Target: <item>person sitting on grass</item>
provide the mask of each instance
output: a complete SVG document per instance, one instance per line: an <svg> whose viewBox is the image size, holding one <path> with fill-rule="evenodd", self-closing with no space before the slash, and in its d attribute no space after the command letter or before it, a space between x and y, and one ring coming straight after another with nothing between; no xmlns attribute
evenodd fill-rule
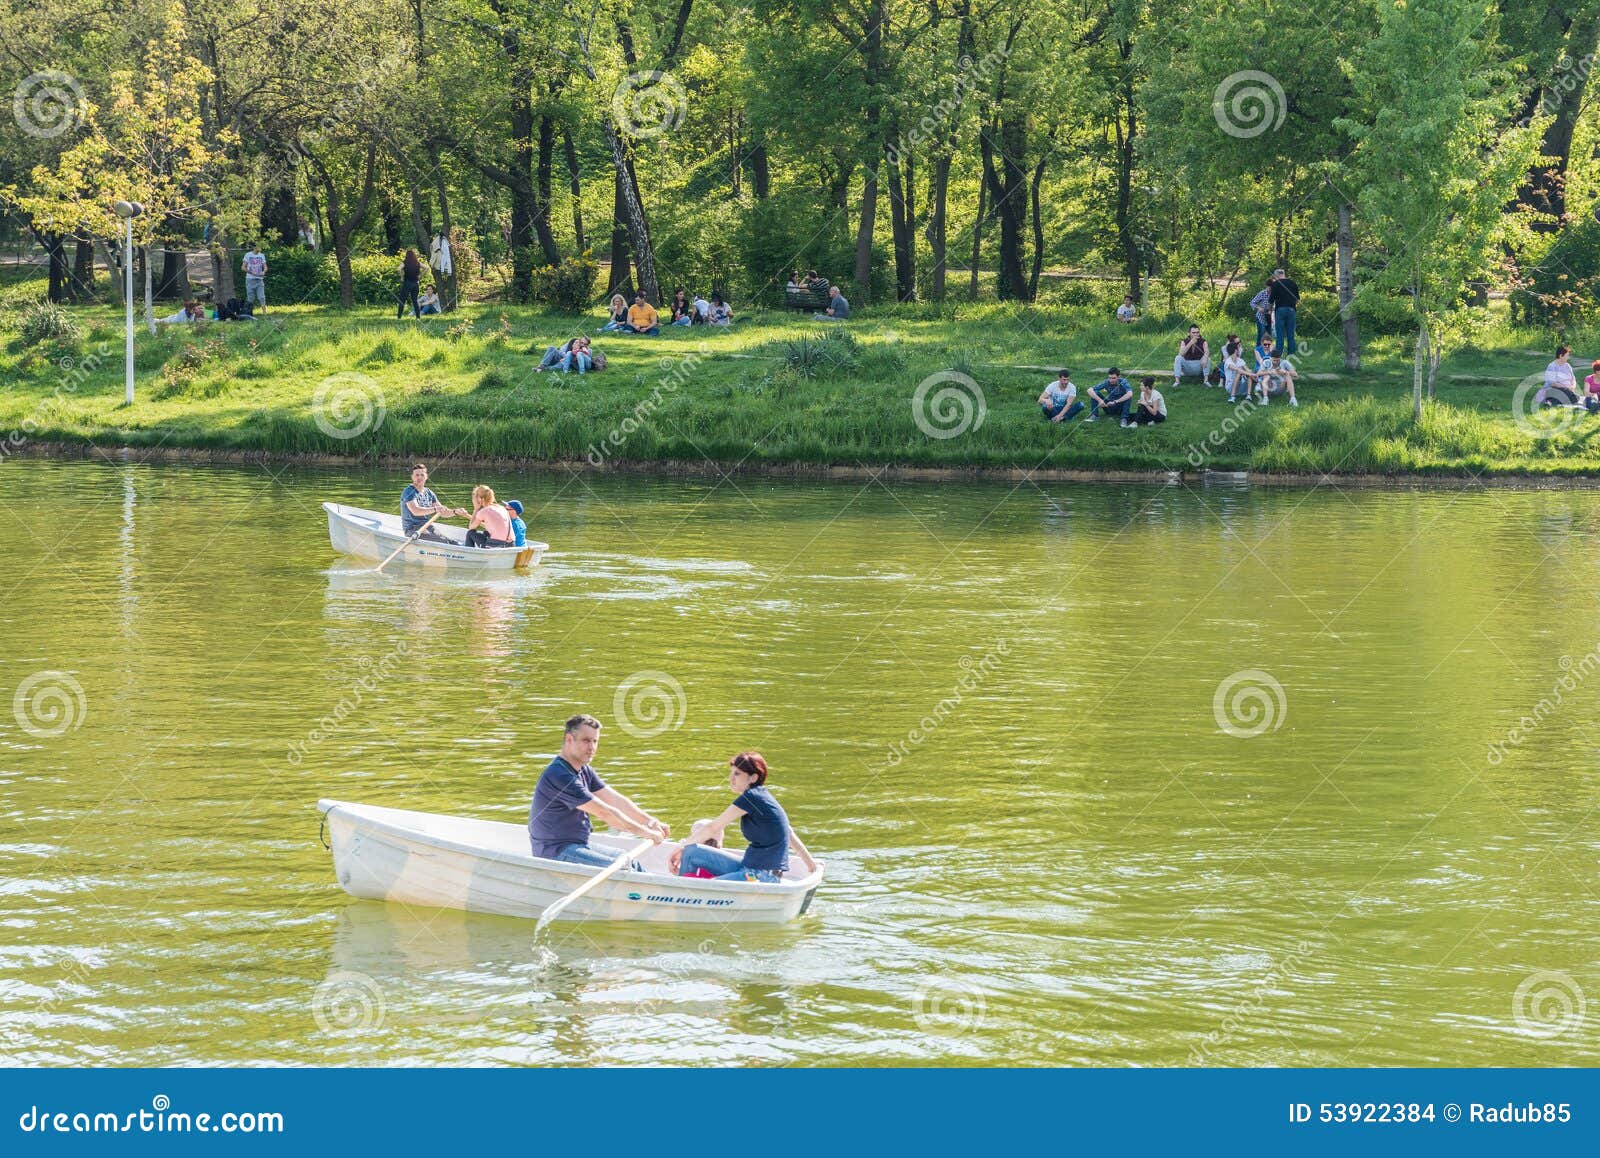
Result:
<svg viewBox="0 0 1600 1158"><path fill-rule="evenodd" d="M1155 387L1155 377L1147 376L1141 379L1141 389L1130 418L1124 421L1130 425L1143 426L1165 422L1167 415L1166 405L1162 395Z"/></svg>
<svg viewBox="0 0 1600 1158"><path fill-rule="evenodd" d="M511 547L513 543L510 512L496 500L493 490L486 485L477 485L471 494L474 508L466 534L466 543L469 547L482 548Z"/></svg>
<svg viewBox="0 0 1600 1158"><path fill-rule="evenodd" d="M435 287L431 284L420 294L418 305L420 315L437 315L441 313L440 299Z"/></svg>
<svg viewBox="0 0 1600 1158"><path fill-rule="evenodd" d="M814 320L829 320L840 321L847 320L850 315L850 306L848 302L843 296L838 285L828 285L829 305L824 313L814 314Z"/></svg>
<svg viewBox="0 0 1600 1158"><path fill-rule="evenodd" d="M626 301L621 293L616 293L611 297L609 320L598 332L609 332L627 330L629 313Z"/></svg>
<svg viewBox="0 0 1600 1158"><path fill-rule="evenodd" d="M1240 402L1248 398L1256 381L1256 372L1251 370L1242 355L1242 342L1232 342L1225 348L1224 381L1228 402Z"/></svg>
<svg viewBox="0 0 1600 1158"><path fill-rule="evenodd" d="M751 750L734 756L729 763L729 788L738 795L724 811L705 825L669 857L669 868L677 875L695 876L702 867L715 879L767 883L779 883L789 866L789 853L792 849L802 859L808 874L815 872L818 865L791 826L786 813L767 788L768 767L762 755ZM742 856L710 846L709 840L720 835L736 819L748 844Z"/></svg>
<svg viewBox="0 0 1600 1158"><path fill-rule="evenodd" d="M1056 379L1049 382L1037 400L1044 416L1052 422L1062 422L1075 416L1084 410L1084 404L1077 400L1077 386L1070 381L1070 370L1062 369Z"/></svg>
<svg viewBox="0 0 1600 1158"><path fill-rule="evenodd" d="M1133 397L1131 389L1121 377L1119 368L1113 366L1108 369L1106 378L1088 390L1088 404L1089 411L1085 421L1093 422L1101 415L1114 417L1125 424L1129 405Z"/></svg>
<svg viewBox="0 0 1600 1158"><path fill-rule="evenodd" d="M723 297L720 292L714 292L708 305L709 309L708 319L710 324L720 326L728 326L732 324L733 318L733 312L730 305Z"/></svg>
<svg viewBox="0 0 1600 1158"><path fill-rule="evenodd" d="M1130 294L1124 296L1123 302L1116 311L1116 320L1120 323L1132 323L1136 321L1136 309L1134 297Z"/></svg>
<svg viewBox="0 0 1600 1158"><path fill-rule="evenodd" d="M1180 385L1185 374L1200 375L1203 385L1210 375L1211 361L1209 346L1197 325L1191 325L1185 338L1180 340L1179 350L1174 360L1173 377L1175 387Z"/></svg>
<svg viewBox="0 0 1600 1158"><path fill-rule="evenodd" d="M580 335L557 347L548 347L539 366L535 368L536 373L548 369L558 370L564 373L574 371L583 374L596 367L596 359L589 337Z"/></svg>
<svg viewBox="0 0 1600 1158"><path fill-rule="evenodd" d="M644 292L641 290L636 293L634 303L628 312L627 324L622 328L624 332L654 336L660 334L659 316L656 310L649 302Z"/></svg>
<svg viewBox="0 0 1600 1158"><path fill-rule="evenodd" d="M711 303L704 297L697 293L692 295L691 308L691 317L693 324L700 325L709 324L711 320Z"/></svg>
<svg viewBox="0 0 1600 1158"><path fill-rule="evenodd" d="M679 288L674 294L670 304L670 319L669 324L675 326L690 326L694 320L689 295L683 288Z"/></svg>
<svg viewBox="0 0 1600 1158"><path fill-rule="evenodd" d="M1259 371L1258 378L1261 389L1263 407L1268 405L1269 397L1287 394L1290 407L1298 407L1295 386L1297 372L1294 366L1275 349L1268 356L1267 364Z"/></svg>
<svg viewBox="0 0 1600 1158"><path fill-rule="evenodd" d="M1556 387L1570 394L1572 403L1577 403L1577 385L1573 368L1570 363L1570 347L1563 345L1557 347L1555 358L1546 368L1544 374L1544 384L1545 388Z"/></svg>
<svg viewBox="0 0 1600 1158"><path fill-rule="evenodd" d="M504 505L511 515L510 523L514 546L521 547L526 545L527 528L523 517L524 507L520 501L514 499L509 501Z"/></svg>
<svg viewBox="0 0 1600 1158"><path fill-rule="evenodd" d="M428 486L428 471L425 464L414 465L411 475L412 482L403 490L401 504L402 532L408 537L417 537L440 542L449 542L428 524L431 518L464 517L469 513L464 509L444 506Z"/></svg>
<svg viewBox="0 0 1600 1158"><path fill-rule="evenodd" d="M1600 359L1592 362L1591 373L1585 379L1586 390L1584 404L1591 414L1600 412Z"/></svg>

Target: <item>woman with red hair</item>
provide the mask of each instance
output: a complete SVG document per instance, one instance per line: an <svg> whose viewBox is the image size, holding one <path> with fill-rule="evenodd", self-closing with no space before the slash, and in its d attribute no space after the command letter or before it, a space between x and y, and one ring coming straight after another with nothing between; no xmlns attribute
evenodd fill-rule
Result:
<svg viewBox="0 0 1600 1158"><path fill-rule="evenodd" d="M693 836L671 860L672 871L681 875L701 875L698 870L705 869L716 879L777 883L788 868L788 854L791 849L803 860L809 874L818 866L790 825L787 815L765 786L769 769L761 754L748 750L730 759L729 788L737 794L736 800L714 819L697 826ZM737 818L748 845L742 857L709 845Z"/></svg>

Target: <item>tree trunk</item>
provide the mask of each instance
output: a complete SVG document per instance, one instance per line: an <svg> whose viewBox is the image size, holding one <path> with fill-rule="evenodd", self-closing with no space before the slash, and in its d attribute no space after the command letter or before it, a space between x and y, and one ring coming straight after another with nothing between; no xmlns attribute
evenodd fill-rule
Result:
<svg viewBox="0 0 1600 1158"><path fill-rule="evenodd" d="M863 304L869 299L873 242L875 227L879 161L874 142L867 147L875 149L866 162L861 205L861 214L856 237L854 274L855 292Z"/></svg>
<svg viewBox="0 0 1600 1158"><path fill-rule="evenodd" d="M979 269L981 257L981 238L986 209L987 182L980 178L979 187L979 202L973 228L973 240L970 265L968 299L976 302L979 296Z"/></svg>
<svg viewBox="0 0 1600 1158"><path fill-rule="evenodd" d="M912 201L908 191L912 181L912 160L910 154L898 154L905 165L904 176L894 154L885 157L891 214L891 223L895 262L897 300L903 302L915 300L916 292L914 227Z"/></svg>
<svg viewBox="0 0 1600 1158"><path fill-rule="evenodd" d="M237 296L233 250L225 235L219 231L214 231L210 249L213 271L213 300L218 303L227 301Z"/></svg>
<svg viewBox="0 0 1600 1158"><path fill-rule="evenodd" d="M187 254L185 249L180 248L162 247L162 270L157 294L159 298L186 301L190 298L190 286L187 269Z"/></svg>
<svg viewBox="0 0 1600 1158"><path fill-rule="evenodd" d="M44 231L35 226L33 231L48 256L47 276L47 299L54 303L65 303L68 299L68 289L70 282L70 268L62 234Z"/></svg>
<svg viewBox="0 0 1600 1158"><path fill-rule="evenodd" d="M153 273L150 248L146 246L141 248L141 260L143 267L144 305L144 315L147 329L150 335L154 336L157 332L153 306L154 296Z"/></svg>
<svg viewBox="0 0 1600 1158"><path fill-rule="evenodd" d="M624 146L611 119L608 115L604 120L605 133L612 158L617 181L624 203L622 207L628 230L628 237L638 275L639 288L653 305L660 306L661 298L654 262L653 249L645 216Z"/></svg>
<svg viewBox="0 0 1600 1158"><path fill-rule="evenodd" d="M1019 162L1026 152L1026 132L1019 116L1011 110L1003 115L998 125L987 125L979 130L985 178L989 185L990 198L1000 229L997 293L1002 300L1027 300L1027 285L1022 266L1022 241L1027 202L1022 195L1028 180Z"/></svg>
<svg viewBox="0 0 1600 1158"><path fill-rule="evenodd" d="M757 200L766 200L770 195L770 169L768 155L764 140L758 137L746 154L746 160L750 167L753 193Z"/></svg>
<svg viewBox="0 0 1600 1158"><path fill-rule="evenodd" d="M107 266L109 274L110 294L113 305L120 308L125 305L124 286L125 272L118 261L114 259L110 246L104 239L96 239L95 243L101 254L102 259Z"/></svg>
<svg viewBox="0 0 1600 1158"><path fill-rule="evenodd" d="M402 237L403 228L398 207L389 191L385 188L380 192L379 203L379 210L381 229L384 239L384 253L391 255L398 255L404 247ZM413 201L416 194L413 190Z"/></svg>
<svg viewBox="0 0 1600 1158"><path fill-rule="evenodd" d="M1427 385L1427 397L1431 402L1436 396L1436 387L1437 373L1440 361L1440 351L1436 342L1431 342L1429 351Z"/></svg>
<svg viewBox="0 0 1600 1158"><path fill-rule="evenodd" d="M1552 219L1532 222L1532 227L1542 232L1557 232L1565 222L1567 206L1566 183L1573 137L1595 55L1600 49L1600 11L1586 21L1573 24L1567 36L1564 50L1557 58L1571 64L1543 86L1541 106L1554 116L1544 133L1540 152L1552 160L1536 163L1524 186L1523 199L1542 214L1549 214Z"/></svg>
<svg viewBox="0 0 1600 1158"><path fill-rule="evenodd" d="M294 189L292 184L274 190L269 196L261 218L263 233L269 241L275 240L278 245L286 248L295 246L298 242L298 216Z"/></svg>
<svg viewBox="0 0 1600 1158"><path fill-rule="evenodd" d="M95 274L93 240L83 233L74 236L75 250L72 277L71 293L74 301L91 301L95 294Z"/></svg>
<svg viewBox="0 0 1600 1158"><path fill-rule="evenodd" d="M1416 340L1414 356L1413 407L1413 417L1415 422L1421 418L1424 381L1424 367L1429 355L1429 335L1427 321L1425 315L1418 315L1419 330Z"/></svg>
<svg viewBox="0 0 1600 1158"><path fill-rule="evenodd" d="M430 170L439 204L442 233L452 246L452 267L450 275L442 275L435 271L434 281L441 300L441 311L452 312L458 306L459 266L460 258L453 229L447 186L436 147L430 144L429 149Z"/></svg>
<svg viewBox="0 0 1600 1158"><path fill-rule="evenodd" d="M570 126L564 124L562 130L564 154L569 178L569 189L571 200L571 210L575 240L574 247L579 254L585 253L588 248L582 213L580 163L575 147Z"/></svg>
<svg viewBox="0 0 1600 1158"><path fill-rule="evenodd" d="M610 245L611 261L608 294L622 294L624 298L631 301L633 294L633 283L627 224L627 195L624 174L618 171L615 175L613 213Z"/></svg>
<svg viewBox="0 0 1600 1158"><path fill-rule="evenodd" d="M1350 204L1341 198L1338 205L1338 225L1336 235L1337 279L1345 368L1352 371L1360 369L1361 363L1358 318L1354 302L1353 239L1352 212Z"/></svg>
<svg viewBox="0 0 1600 1158"><path fill-rule="evenodd" d="M1123 62L1122 107L1116 118L1117 197L1115 211L1115 220L1119 243L1122 251L1129 292L1136 302L1142 302L1141 277L1142 265L1139 240L1134 229L1132 207L1132 180L1136 162L1137 108L1131 58L1133 45L1130 40L1119 41L1118 50Z"/></svg>
<svg viewBox="0 0 1600 1158"><path fill-rule="evenodd" d="M553 170L555 139L555 122L548 116L540 116L538 126L538 149L534 191L534 224L536 235L547 265L558 265L563 257L554 236L550 222L550 212L553 201Z"/></svg>
<svg viewBox="0 0 1600 1158"><path fill-rule="evenodd" d="M1033 172L1030 190L1030 203L1033 238L1033 260L1028 283L1027 301L1037 301L1038 287L1042 271L1045 243L1041 209L1041 189L1048 158L1048 151L1038 162Z"/></svg>

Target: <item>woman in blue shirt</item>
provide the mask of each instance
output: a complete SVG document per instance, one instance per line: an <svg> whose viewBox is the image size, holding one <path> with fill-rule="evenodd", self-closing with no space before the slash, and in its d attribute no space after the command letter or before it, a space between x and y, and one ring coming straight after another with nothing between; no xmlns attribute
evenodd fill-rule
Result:
<svg viewBox="0 0 1600 1158"><path fill-rule="evenodd" d="M717 817L702 826L696 835L705 841L718 837L737 818L748 845L742 858L706 844L686 842L680 853L675 853L670 861L673 871L681 875L695 875L700 868L707 870L717 879L777 883L788 868L788 854L791 849L800 856L809 874L818 866L801 840L793 831L784 811L765 786L769 768L761 754L751 751L738 754L730 762L729 787L738 797Z"/></svg>

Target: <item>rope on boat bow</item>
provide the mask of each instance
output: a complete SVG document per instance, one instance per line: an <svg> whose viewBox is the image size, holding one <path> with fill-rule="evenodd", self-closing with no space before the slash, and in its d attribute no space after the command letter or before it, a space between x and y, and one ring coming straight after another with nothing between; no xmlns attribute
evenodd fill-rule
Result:
<svg viewBox="0 0 1600 1158"><path fill-rule="evenodd" d="M327 819L326 813L321 814L321 822L319 828L319 840L323 845L325 849L331 851L331 846L327 841L325 835Z"/></svg>

